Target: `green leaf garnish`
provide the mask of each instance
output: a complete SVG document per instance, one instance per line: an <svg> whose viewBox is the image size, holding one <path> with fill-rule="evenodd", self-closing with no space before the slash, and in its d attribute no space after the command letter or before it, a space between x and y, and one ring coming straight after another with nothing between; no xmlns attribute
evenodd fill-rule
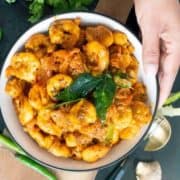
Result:
<svg viewBox="0 0 180 180"><path fill-rule="evenodd" d="M64 89L64 90L57 94L55 98L60 101L68 101L75 100L75 99L84 97L92 91L102 79L98 77L95 77L88 73L84 73L80 75L79 75L75 81L68 87Z"/></svg>
<svg viewBox="0 0 180 180"><path fill-rule="evenodd" d="M116 86L113 80L111 75L110 74L107 74L103 75L103 80L96 88L93 94L93 96L96 108L97 114L100 119L103 124L106 118L106 114L108 107L112 104L113 98L115 94Z"/></svg>
<svg viewBox="0 0 180 180"><path fill-rule="evenodd" d="M100 76L95 77L88 73L84 73L80 75L79 75L72 84L68 87L61 91L55 96L56 100L60 101L59 106L63 105L63 101L65 103L77 101L81 98L85 97L89 94L93 92L93 98L95 105L98 117L101 119L101 122L104 122L106 118L106 113L108 108L112 103L116 88L116 85L113 80L111 75L109 74L104 74Z"/></svg>
<svg viewBox="0 0 180 180"><path fill-rule="evenodd" d="M31 4L29 6L29 10L30 16L28 20L29 22L34 23L38 21L42 16L44 11L44 4L45 6L44 2L45 4L44 0L33 0Z"/></svg>
<svg viewBox="0 0 180 180"><path fill-rule="evenodd" d="M71 104L79 101L83 99L84 98L80 98L73 100L69 101L56 104L50 108L54 109L57 109L62 106Z"/></svg>
<svg viewBox="0 0 180 180"><path fill-rule="evenodd" d="M69 9L68 2L67 0L46 0L47 5L52 6L50 7L54 7L53 8L54 13L59 13L65 11L67 11Z"/></svg>
<svg viewBox="0 0 180 180"><path fill-rule="evenodd" d="M90 6L94 0L28 0L30 1L29 8L28 6L30 16L28 20L29 22L34 23L38 21L43 16L45 7L50 7L53 11L55 13L61 13L66 11L75 10L88 10L88 6ZM11 4L16 2L16 0L6 0L7 3Z"/></svg>

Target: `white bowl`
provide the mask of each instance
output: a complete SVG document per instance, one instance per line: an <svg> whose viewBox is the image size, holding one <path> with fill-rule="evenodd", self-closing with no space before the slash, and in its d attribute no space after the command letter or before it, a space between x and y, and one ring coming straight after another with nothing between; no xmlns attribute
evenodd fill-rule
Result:
<svg viewBox="0 0 180 180"><path fill-rule="evenodd" d="M12 100L5 92L5 85L7 81L5 74L5 70L10 63L12 57L15 53L21 49L29 37L36 33L43 32L47 32L49 25L53 22L58 19L69 19L80 18L83 25L89 25L102 24L114 30L122 31L127 35L129 40L135 48L134 56L138 59L139 63L139 80L143 81L143 82L147 88L149 102L151 106L152 114L154 114L156 109L158 96L158 87L156 77L148 76L144 74L143 69L143 65L141 56L142 54L142 49L141 44L135 36L125 27L117 21L103 15L95 13L83 12L73 12L54 16L44 20L35 25L24 33L17 41L12 48L9 53L6 59L2 69L0 83L0 104L3 117L6 125L8 129L12 136L21 147L33 158L43 164L51 167L61 169L78 171L93 170L98 168L102 168L126 157L131 152L135 149L145 135L149 128L151 123L150 123L142 128L138 135L132 140L126 140L122 141L113 147L111 151L102 159L94 163L88 163L81 161L56 157L49 153L44 149L40 148L32 138L28 134L24 132L22 127L19 122L13 105Z"/></svg>

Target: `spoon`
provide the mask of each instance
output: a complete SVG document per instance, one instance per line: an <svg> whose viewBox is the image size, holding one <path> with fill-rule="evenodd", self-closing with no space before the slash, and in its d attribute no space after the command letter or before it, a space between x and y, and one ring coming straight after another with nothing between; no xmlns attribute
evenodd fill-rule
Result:
<svg viewBox="0 0 180 180"><path fill-rule="evenodd" d="M172 132L170 123L169 122L163 115L157 115L154 122L153 123L149 131L149 132L145 138L145 140L148 139L147 144L145 146L144 150L147 151L156 151L162 149L168 142L171 136L171 132Z"/></svg>

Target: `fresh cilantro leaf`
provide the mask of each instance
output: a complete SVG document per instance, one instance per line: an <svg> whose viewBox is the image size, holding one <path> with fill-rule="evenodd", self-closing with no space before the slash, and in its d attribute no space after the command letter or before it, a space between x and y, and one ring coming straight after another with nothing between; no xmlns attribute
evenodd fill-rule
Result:
<svg viewBox="0 0 180 180"><path fill-rule="evenodd" d="M38 21L42 16L44 11L44 5L45 7L44 0L33 0L31 4L29 6L29 12L31 16L29 17L28 21L32 23L34 23Z"/></svg>
<svg viewBox="0 0 180 180"><path fill-rule="evenodd" d="M109 74L105 74L103 78L103 80L96 88L93 94L93 96L96 108L97 114L103 124L106 118L106 114L107 110L112 103L113 99L115 94L116 86L113 80L111 75Z"/></svg>
<svg viewBox="0 0 180 180"><path fill-rule="evenodd" d="M63 11L67 11L69 9L68 5L68 1L66 0L46 0L46 4L53 7L53 11L56 13L63 12Z"/></svg>
<svg viewBox="0 0 180 180"><path fill-rule="evenodd" d="M92 4L94 0L81 0L81 3L86 6L88 6Z"/></svg>
<svg viewBox="0 0 180 180"><path fill-rule="evenodd" d="M69 0L69 8L72 10L87 10L87 7L85 6L89 6L93 1L94 0Z"/></svg>
<svg viewBox="0 0 180 180"><path fill-rule="evenodd" d="M16 0L6 0L7 3L11 4L16 2Z"/></svg>

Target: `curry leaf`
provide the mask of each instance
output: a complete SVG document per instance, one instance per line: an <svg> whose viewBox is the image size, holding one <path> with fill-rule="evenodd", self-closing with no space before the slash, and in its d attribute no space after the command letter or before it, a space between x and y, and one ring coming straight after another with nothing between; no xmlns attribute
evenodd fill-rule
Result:
<svg viewBox="0 0 180 180"><path fill-rule="evenodd" d="M93 94L95 104L98 117L99 117L102 123L104 122L106 118L106 114L107 110L112 103L116 88L116 86L113 80L111 75L109 74L105 74L103 78L103 80L96 88L96 89Z"/></svg>
<svg viewBox="0 0 180 180"><path fill-rule="evenodd" d="M88 73L84 73L80 75L79 75L71 85L56 95L56 99L60 101L68 101L83 97L84 97L92 91L97 85L101 81L102 81L101 77L95 77Z"/></svg>
<svg viewBox="0 0 180 180"><path fill-rule="evenodd" d="M113 80L112 76L109 74L104 74L100 76L95 77L88 73L84 73L80 75L79 75L71 85L58 93L55 98L59 101L64 102L71 102L78 100L79 98L83 98L87 96L89 93L93 92L93 98L96 108L97 114L103 124L104 120L105 122L107 110L112 103L114 96L116 88L115 82Z"/></svg>
<svg viewBox="0 0 180 180"><path fill-rule="evenodd" d="M82 100L82 98L80 98L73 100L69 101L56 104L55 105L50 108L52 109L56 109L62 106L71 104L76 102Z"/></svg>

